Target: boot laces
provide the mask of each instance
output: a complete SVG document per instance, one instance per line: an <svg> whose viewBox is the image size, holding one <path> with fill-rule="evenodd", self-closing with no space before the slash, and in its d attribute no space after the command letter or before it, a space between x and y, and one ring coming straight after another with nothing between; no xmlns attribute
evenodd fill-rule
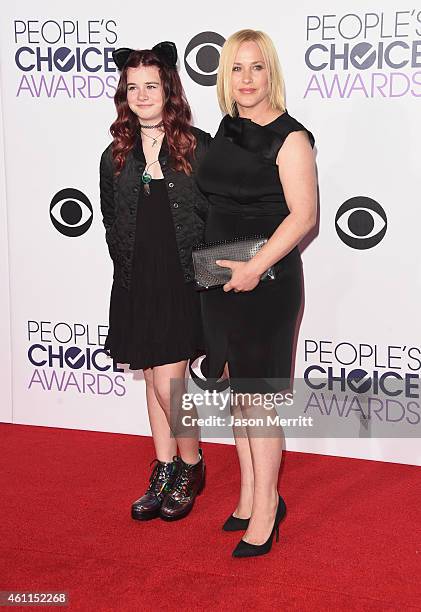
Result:
<svg viewBox="0 0 421 612"><path fill-rule="evenodd" d="M150 480L149 490L152 491L158 495L162 493L166 486L170 477L171 471L171 464L162 464L156 459L151 462L151 466L154 462L155 464L149 480Z"/></svg>
<svg viewBox="0 0 421 612"><path fill-rule="evenodd" d="M186 466L183 466L177 478L173 488L173 493L177 493L185 496L187 494L187 490L189 481L190 472L191 468Z"/></svg>

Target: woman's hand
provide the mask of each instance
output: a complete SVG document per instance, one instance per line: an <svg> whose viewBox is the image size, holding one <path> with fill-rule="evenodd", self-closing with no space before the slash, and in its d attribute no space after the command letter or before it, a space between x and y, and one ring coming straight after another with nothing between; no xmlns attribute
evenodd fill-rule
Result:
<svg viewBox="0 0 421 612"><path fill-rule="evenodd" d="M232 272L231 280L223 286L224 291L227 292L231 290L238 292L251 291L258 285L261 275L254 270L250 265L250 262L245 262L226 260L217 260L216 264L222 267L230 268Z"/></svg>

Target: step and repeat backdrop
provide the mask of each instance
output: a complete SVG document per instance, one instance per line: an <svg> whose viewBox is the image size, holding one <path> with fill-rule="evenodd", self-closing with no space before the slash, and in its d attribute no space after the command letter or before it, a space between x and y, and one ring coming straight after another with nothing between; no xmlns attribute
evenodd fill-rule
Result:
<svg viewBox="0 0 421 612"><path fill-rule="evenodd" d="M7 223L6 194L6 189L4 165L4 149L3 130L0 128L0 280L1 284L0 299L0 343L2 350L0 373L1 403L0 401L0 421L5 422L12 422L11 363L10 311L9 267L8 254ZM2 121L2 106L0 97L0 118Z"/></svg>
<svg viewBox="0 0 421 612"><path fill-rule="evenodd" d="M26 0L1 9L1 91L4 158L1 169L1 279L2 405L0 417L5 422L149 435L142 372L131 372L105 358L102 348L106 335L112 274L99 207L98 171L100 154L110 141L108 129L114 118L113 96L119 78L110 53L115 47L150 48L159 41L173 40L178 48L180 74L198 126L214 134L221 119L215 85L220 49L226 37L244 27L264 30L272 37L278 50L286 81L288 111L315 133L320 195L320 216L317 229L303 246L305 304L297 341L295 377L307 383L312 376L345 379L353 392L340 407L326 397L323 387L313 388L307 412L328 423L331 418L383 423L382 437L372 437L370 427L359 427L359 434L349 437L287 438L287 449L417 464L421 464L419 377L421 367L419 234L421 224L419 144L421 140L421 9L387 0L335 2L301 0L290 5L267 0L259 4L245 0L240 9L215 0L206 14L191 0L179 5L164 0L157 16L130 2L75 2L69 7L41 0L34 5ZM357 402L362 385L372 400L370 414ZM399 394L385 383L390 379L404 381Z"/></svg>

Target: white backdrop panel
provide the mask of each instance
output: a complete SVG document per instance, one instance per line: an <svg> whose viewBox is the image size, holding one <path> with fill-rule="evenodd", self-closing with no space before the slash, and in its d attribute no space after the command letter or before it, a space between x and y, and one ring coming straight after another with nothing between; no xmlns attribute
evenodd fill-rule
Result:
<svg viewBox="0 0 421 612"><path fill-rule="evenodd" d="M10 325L10 301L9 278L9 249L8 249L6 193L4 159L3 128L0 132L0 281L1 285L0 300L0 345L2 348L0 372L1 401L0 406L0 422L12 422L12 397L11 386L12 382L11 369L11 348ZM0 94L0 118L1 124L3 127L3 117L2 100Z"/></svg>
<svg viewBox="0 0 421 612"><path fill-rule="evenodd" d="M36 18L30 2L20 2L19 11L10 6L3 9L1 48L12 302L14 422L119 432L149 434L142 376L100 369L111 365L98 353L106 331L111 274L99 209L98 168L100 153L109 141L108 128L114 117L112 94L115 72L107 72L108 49L120 46L147 48L161 40L174 40L179 50L181 76L198 126L214 134L220 119L215 88L202 85L188 75L183 54L192 37L209 30L225 37L244 26L265 30L276 43L285 74L288 111L312 130L316 138L320 191L320 221L317 238L303 251L306 303L297 346L296 377L302 377L308 366L320 363L318 354L305 354L306 342L371 346L374 354L362 363L350 363L347 370L363 366L370 376L375 369L418 373L420 263L417 251L420 208L415 204L419 188L418 146L421 132L417 109L421 92L417 82L417 46L413 52L413 66L392 67L371 65L373 49L398 41L388 56L397 64L410 53L400 43L411 44L420 37L419 14L401 9L399 16L393 2L348 2L338 7L337 3L300 1L289 8L274 2L255 3L247 0L238 8L217 0L205 23L197 4L189 1L180 6L164 1L159 22L144 27L144 10L130 3L76 2L69 11L50 2L37 2ZM379 203L387 216L387 232L373 248L354 248L343 242L334 227L339 206L352 197L367 197ZM287 440L290 449L421 464L421 457L414 440ZM80 190L93 206L93 225L78 237L67 237L69 224L58 231L50 219L50 201L63 189ZM345 69L337 58L332 69L312 70L305 63L305 52L312 45L324 45L310 53L311 62L320 64L335 47L338 54L348 44L354 64ZM396 360L375 365L374 346L383 359L393 345ZM89 68L98 63L98 72L76 65L84 54ZM28 68L38 53L41 58L40 70ZM336 78L344 92L341 98L335 88L328 94ZM90 214L81 204L81 227ZM330 365L338 369L342 364L332 355ZM358 34L358 24L372 26ZM369 90L373 81L384 88ZM354 90L348 84L358 77ZM409 81L412 89L402 93Z"/></svg>

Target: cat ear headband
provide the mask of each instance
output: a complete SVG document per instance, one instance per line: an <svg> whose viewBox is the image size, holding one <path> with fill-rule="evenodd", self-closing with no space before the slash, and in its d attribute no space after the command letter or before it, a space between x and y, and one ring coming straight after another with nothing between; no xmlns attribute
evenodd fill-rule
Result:
<svg viewBox="0 0 421 612"><path fill-rule="evenodd" d="M170 68L175 68L176 66L178 56L175 43L166 41L157 44L151 49L166 66ZM130 55L135 50L127 48L121 48L113 50L112 55L113 59L119 71L122 71Z"/></svg>

